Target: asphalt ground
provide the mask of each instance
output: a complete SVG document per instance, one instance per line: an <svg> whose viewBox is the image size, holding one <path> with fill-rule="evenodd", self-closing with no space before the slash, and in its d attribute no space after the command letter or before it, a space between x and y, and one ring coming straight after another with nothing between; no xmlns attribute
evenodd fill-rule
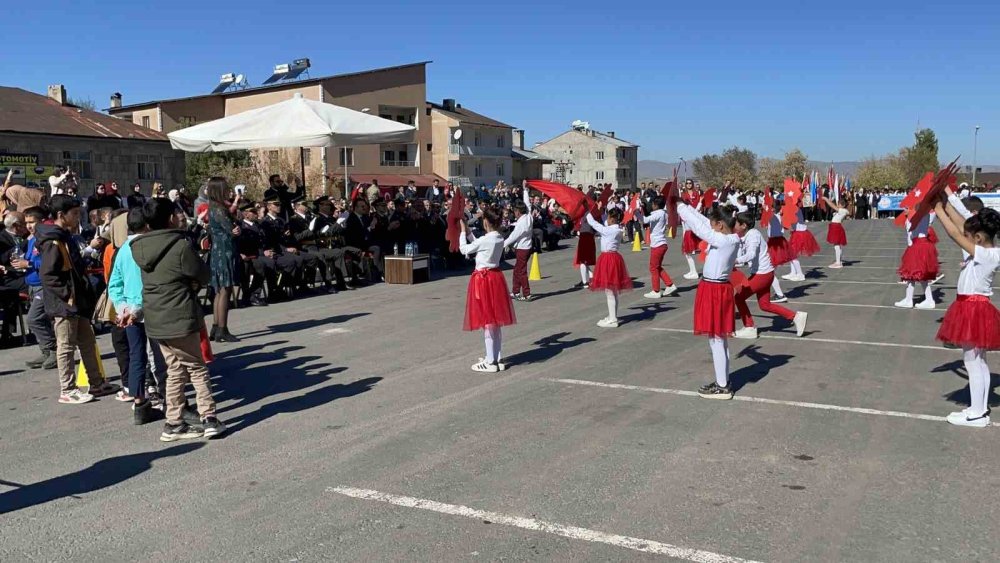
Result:
<svg viewBox="0 0 1000 563"><path fill-rule="evenodd" d="M933 311L894 309L904 290L894 278L904 234L886 221L848 221L847 268L832 271L824 224L813 225L824 254L802 261L809 279L801 283L783 282L792 309L810 312L805 339L780 319L757 315L759 340L730 340L735 401L703 401L691 393L713 378L707 342L690 334L695 283L680 278L686 268L676 240L667 255L667 267L682 291L660 301L646 300L648 251L622 250L638 289L622 297L619 329L601 329L594 324L606 314L604 295L570 288L580 279L571 265L573 247L540 255L544 279L531 285L537 301L516 304L519 323L504 332L505 373L481 375L468 369L481 356L481 334L461 332L467 275L458 275L415 286L385 286L232 312L230 325L243 342L218 346L212 369L220 416L231 428L224 440L161 444L159 423L133 427L128 406L108 398L83 406L59 405L56 373L21 369L35 349L4 350L0 364L0 560L7 561L536 561L895 561L1000 560L1000 540L996 539L998 430L952 427L941 418L967 405L968 393L960 352L941 348L933 339L957 280L959 249L946 239L939 244L945 277L937 292L945 303ZM107 336L100 337L103 352L112 351Z"/></svg>

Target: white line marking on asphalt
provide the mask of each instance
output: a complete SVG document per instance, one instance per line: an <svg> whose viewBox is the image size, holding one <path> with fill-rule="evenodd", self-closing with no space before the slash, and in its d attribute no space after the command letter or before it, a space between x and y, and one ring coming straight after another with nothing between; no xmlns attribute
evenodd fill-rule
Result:
<svg viewBox="0 0 1000 563"><path fill-rule="evenodd" d="M740 401L807 408L821 410L826 410L911 419L940 422L946 422L946 417L896 411L886 411L874 409L796 401L791 401L734 395L733 400ZM615 389L649 392L694 397L698 397L698 393L693 391L607 383L585 380L548 378L542 378L543 381L555 382L576 385L600 387ZM1000 426L1000 423L991 423L991 426Z"/></svg>
<svg viewBox="0 0 1000 563"><path fill-rule="evenodd" d="M658 554L699 563L756 563L749 560L696 549L686 548L650 540L602 532L579 527L554 523L536 519L509 515L424 499L379 492L374 490L339 486L326 488L326 492L336 493L357 499L377 501L408 508L414 508L478 520L487 520L493 523L556 535L568 538L600 543L646 553Z"/></svg>
<svg viewBox="0 0 1000 563"><path fill-rule="evenodd" d="M790 303L805 305L829 306L840 307L871 308L888 309L902 311L909 311L916 310L920 311L941 312L941 309L907 309L899 308L894 306L880 305L857 304L839 303L815 302L792 300Z"/></svg>
<svg viewBox="0 0 1000 563"><path fill-rule="evenodd" d="M919 345L879 342L831 339L808 337L787 336L760 334L758 338L769 339L775 339L806 342L822 342L826 343L860 345L879 347L886 347L933 350L938 351L945 351L954 353L956 351L939 346ZM668 332L693 334L690 329L677 329L658 327L648 327L649 330Z"/></svg>
<svg viewBox="0 0 1000 563"><path fill-rule="evenodd" d="M340 327L335 327L333 328L327 329L323 331L323 334L342 334L351 332L351 330L346 328Z"/></svg>
<svg viewBox="0 0 1000 563"><path fill-rule="evenodd" d="M796 282L784 279L781 279L781 283L832 283L853 284L876 285L898 285L898 282L861 281L843 280L835 280L823 278L811 278L807 277L805 280Z"/></svg>

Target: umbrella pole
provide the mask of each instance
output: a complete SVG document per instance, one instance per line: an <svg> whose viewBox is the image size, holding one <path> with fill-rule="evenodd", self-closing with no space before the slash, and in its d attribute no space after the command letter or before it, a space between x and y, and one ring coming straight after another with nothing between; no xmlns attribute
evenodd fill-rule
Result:
<svg viewBox="0 0 1000 563"><path fill-rule="evenodd" d="M303 187L307 186L306 185L306 180L304 158L304 148L300 146L300 177Z"/></svg>

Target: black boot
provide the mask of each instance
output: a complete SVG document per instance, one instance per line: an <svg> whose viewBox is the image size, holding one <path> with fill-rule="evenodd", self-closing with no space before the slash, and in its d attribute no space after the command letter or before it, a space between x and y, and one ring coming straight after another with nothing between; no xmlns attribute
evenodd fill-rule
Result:
<svg viewBox="0 0 1000 563"><path fill-rule="evenodd" d="M209 334L209 340L212 341L216 341L218 332L218 328L214 325L213 325Z"/></svg>
<svg viewBox="0 0 1000 563"><path fill-rule="evenodd" d="M133 425L142 425L154 421L159 413L159 411L154 410L150 401L146 400L141 403L133 403Z"/></svg>
<svg viewBox="0 0 1000 563"><path fill-rule="evenodd" d="M54 350L47 351L48 356L40 367L45 370L57 369L58 365L56 354Z"/></svg>
<svg viewBox="0 0 1000 563"><path fill-rule="evenodd" d="M239 339L233 335L229 332L227 327L221 327L218 331L215 338L217 342L239 342Z"/></svg>

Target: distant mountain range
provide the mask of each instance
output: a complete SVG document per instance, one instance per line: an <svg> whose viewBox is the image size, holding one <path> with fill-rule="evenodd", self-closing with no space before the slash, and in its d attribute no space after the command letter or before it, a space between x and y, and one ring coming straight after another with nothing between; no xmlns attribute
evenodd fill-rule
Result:
<svg viewBox="0 0 1000 563"><path fill-rule="evenodd" d="M638 176L642 179L663 179L672 178L674 167L679 167L679 176L693 176L694 172L691 163L688 163L686 173L684 172L682 163L671 163L654 160L639 160L638 165ZM861 161L845 161L837 162L807 161L807 166L810 170L814 170L824 173L832 165L837 173L853 176L861 164ZM984 173L993 172L1000 172L1000 165L979 165ZM965 171L964 166L961 171Z"/></svg>

